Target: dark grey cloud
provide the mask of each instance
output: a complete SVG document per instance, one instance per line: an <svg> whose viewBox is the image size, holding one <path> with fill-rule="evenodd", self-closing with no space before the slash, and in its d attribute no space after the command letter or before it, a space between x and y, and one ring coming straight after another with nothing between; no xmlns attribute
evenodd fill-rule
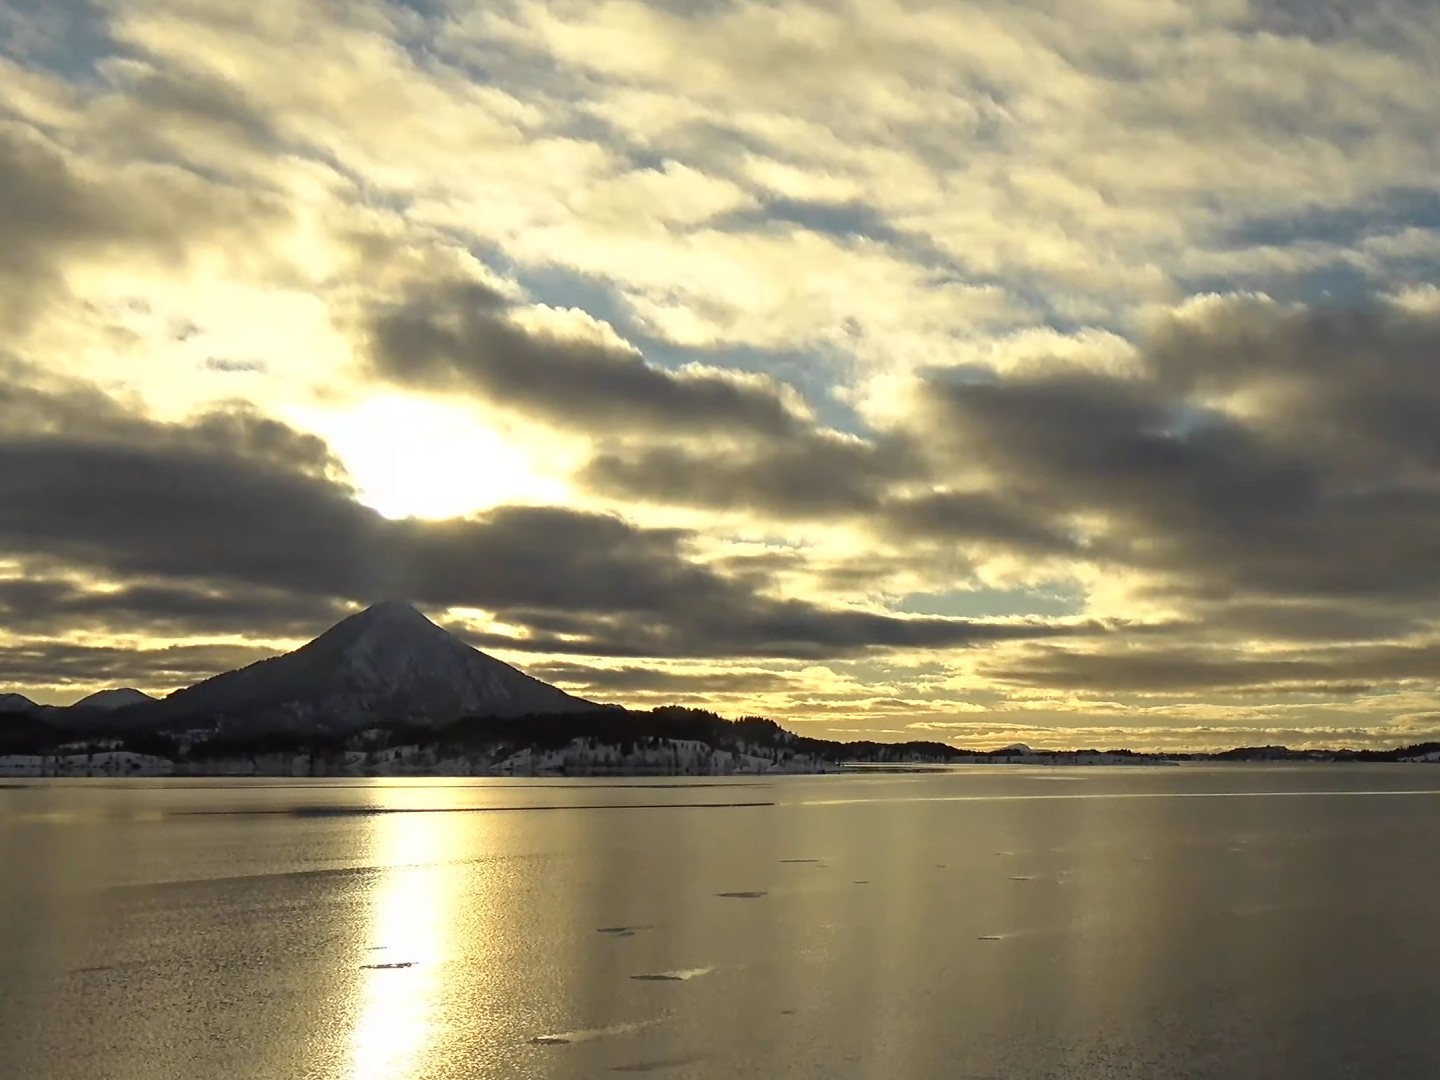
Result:
<svg viewBox="0 0 1440 1080"><path fill-rule="evenodd" d="M1264 425L1256 437L1346 480L1375 486L1390 476L1402 481L1440 466L1440 435L1433 422L1440 413L1440 380L1436 377L1434 359L1440 349L1440 315L1382 303L1338 309L1286 308L1264 303L1238 301L1213 305L1203 316L1161 324L1146 350L1148 369L1157 388L1171 400L1187 401L1242 392L1263 397Z"/></svg>
<svg viewBox="0 0 1440 1080"><path fill-rule="evenodd" d="M87 646L57 641L41 641L18 645L0 645L0 682L7 686L72 686L86 690L100 684L133 686L142 690L163 692L204 679L216 673L250 664L274 654L272 650L260 647L225 644L179 645L153 649L116 646Z"/></svg>
<svg viewBox="0 0 1440 1080"><path fill-rule="evenodd" d="M0 579L0 621L12 635L31 637L60 637L80 626L93 633L169 637L237 636L291 638L310 636L316 628L344 617L350 610L344 603L322 597L251 586L236 587L224 592L157 581L128 582L95 589L67 579L29 574L24 577Z"/></svg>
<svg viewBox="0 0 1440 1080"><path fill-rule="evenodd" d="M13 390L11 414L0 408L0 552L12 557L61 561L125 582L158 582L176 591L164 596L132 591L131 600L177 611L189 600L196 623L214 618L223 598L248 588L278 591L330 605L399 595L430 606L475 606L535 632L533 638L502 642L513 648L551 647L570 653L711 657L732 655L821 657L897 648L950 648L1084 630L1036 622L990 622L940 618L905 618L771 596L761 575L732 576L690 558L690 533L636 526L617 517L556 507L502 507L471 518L437 522L387 520L359 503L322 442L240 407L210 413L185 424L157 424L129 414L90 389Z"/></svg>
<svg viewBox="0 0 1440 1080"><path fill-rule="evenodd" d="M907 545L918 543L993 543L1032 555L1081 555L1080 541L1061 516L996 491L951 491L938 486L946 470L936 470L908 433L885 434L867 440L813 428L798 428L782 437L757 438L722 448L696 449L679 442L630 444L601 448L582 470L580 480L593 491L610 497L711 510L749 512L771 519L805 521L846 519L868 526L878 540Z"/></svg>
<svg viewBox="0 0 1440 1080"><path fill-rule="evenodd" d="M793 680L785 674L766 670L677 671L635 666L604 668L568 663L549 662L529 666L530 673L547 681L608 693L649 693L695 695L718 693L727 694L783 691L793 686Z"/></svg>
<svg viewBox="0 0 1440 1080"><path fill-rule="evenodd" d="M1247 600L1239 596L1203 596L1186 606L1191 619L1161 631L1182 633L1189 638L1211 641L1256 640L1302 644L1324 642L1363 642L1396 638L1410 639L1423 634L1431 624L1430 614L1418 605L1410 605L1399 599L1369 599L1362 603L1345 600ZM1184 590L1171 587L1160 590L1160 595L1172 600Z"/></svg>
<svg viewBox="0 0 1440 1080"><path fill-rule="evenodd" d="M1184 398L1168 399L1150 383L1102 375L1068 372L991 382L931 382L929 401L939 448L959 461L980 463L1008 489L1030 500L1041 497L1052 515L1121 508L1132 515L1196 524L1238 515L1265 515L1272 521L1286 520L1310 497L1313 476L1306 462L1277 452L1247 427L1230 420L1191 414Z"/></svg>
<svg viewBox="0 0 1440 1080"><path fill-rule="evenodd" d="M1082 652L1043 645L1033 646L1023 655L983 666L985 675L1003 682L1027 686L1062 687L1087 692L1167 694L1200 694L1262 692L1269 694L1299 693L1351 696L1406 680L1433 682L1440 667L1440 646L1435 643L1351 646L1256 653L1234 648L1206 648L1183 642L1175 646L1140 650Z"/></svg>
<svg viewBox="0 0 1440 1080"><path fill-rule="evenodd" d="M647 364L639 355L616 345L568 338L520 326L512 318L511 302L486 286L472 282L450 282L417 288L403 302L376 312L368 325L368 355L376 373L402 384L441 390L465 390L552 422L596 431L629 432L657 429L672 434L741 432L775 436L795 431L804 421L772 385L712 371L670 371Z"/></svg>
<svg viewBox="0 0 1440 1080"><path fill-rule="evenodd" d="M324 475L334 465L319 442L272 421L243 412L211 414L190 425L154 425L99 409L93 423L77 429L68 425L84 395L59 402L60 429L0 433L0 548L13 555L61 557L126 577L175 576L296 588L311 574L319 581L336 579L335 565L353 565L363 558L363 531L374 515L351 500L348 488Z"/></svg>
<svg viewBox="0 0 1440 1080"><path fill-rule="evenodd" d="M1414 46L1434 11L1425 0L1328 0L1324 3L1315 3L1310 0L1251 0L1247 12L1247 21L1256 29L1266 33L1304 38L1318 43L1363 42L1390 52L1402 52Z"/></svg>
<svg viewBox="0 0 1440 1080"><path fill-rule="evenodd" d="M1004 622L946 618L900 617L776 597L756 590L754 580L737 579L687 560L682 532L639 529L615 518L557 509L509 508L471 521L434 525L409 523L419 534L409 552L425 572L410 578L432 602L470 604L497 611L505 621L541 631L529 638L471 637L476 645L545 653L629 657L768 657L822 659L853 655L876 649L948 649L1000 641L1102 632L1098 625L1068 626L1039 620Z"/></svg>
<svg viewBox="0 0 1440 1080"><path fill-rule="evenodd" d="M1085 553L1076 531L1068 525L1063 514L1056 514L1044 506L1026 506L1018 500L990 491L959 492L936 491L924 494L888 498L878 509L874 523L881 532L900 542L919 540L966 540L988 542L1030 555L1081 555Z"/></svg>
<svg viewBox="0 0 1440 1080"><path fill-rule="evenodd" d="M1254 600L1259 597L1358 602L1440 595L1440 402L1440 381L1428 359L1440 354L1440 318L1382 305L1346 312L1292 310L1238 299L1159 327L1141 354L1141 371L1128 377L1062 368L988 381L933 376L922 399L933 445L944 458L985 468L996 491L1046 512L1061 530L1066 519L1096 522L1087 538L1090 557L1171 576L1178 591ZM1220 410L1226 401L1243 402L1241 409Z"/></svg>
<svg viewBox="0 0 1440 1080"><path fill-rule="evenodd" d="M587 464L581 480L598 492L617 497L720 510L751 511L788 519L813 519L864 514L876 510L892 485L913 476L919 466L911 452L898 443L881 445L814 430L796 430L786 439L760 439L721 451L693 449L675 444L654 444L602 450Z"/></svg>

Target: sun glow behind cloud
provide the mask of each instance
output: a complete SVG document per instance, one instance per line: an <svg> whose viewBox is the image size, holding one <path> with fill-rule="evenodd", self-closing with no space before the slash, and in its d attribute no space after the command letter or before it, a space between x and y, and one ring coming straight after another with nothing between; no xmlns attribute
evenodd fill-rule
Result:
<svg viewBox="0 0 1440 1080"><path fill-rule="evenodd" d="M467 409L441 401L394 394L371 397L344 411L315 415L310 421L340 458L358 490L358 499L388 518L437 519L463 516L499 505L562 502L569 496L566 483L557 476L542 473L526 448Z"/></svg>

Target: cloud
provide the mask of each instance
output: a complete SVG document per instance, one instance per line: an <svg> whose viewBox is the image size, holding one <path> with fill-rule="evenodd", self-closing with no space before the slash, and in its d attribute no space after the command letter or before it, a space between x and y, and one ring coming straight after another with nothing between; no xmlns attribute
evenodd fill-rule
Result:
<svg viewBox="0 0 1440 1080"><path fill-rule="evenodd" d="M747 441L733 437L723 449L693 449L677 442L625 445L599 451L584 468L580 479L598 491L611 496L720 510L751 510L772 518L799 519L854 515L876 509L891 485L914 476L918 465L913 454L900 444L882 445L798 425L776 437L764 432Z"/></svg>
<svg viewBox="0 0 1440 1080"><path fill-rule="evenodd" d="M696 368L674 373L652 366L618 341L569 337L519 324L510 303L496 291L478 283L452 282L422 287L402 303L376 313L370 326L369 357L378 374L406 385L439 390L469 390L494 402L517 408L557 424L581 424L600 431L628 431L658 428L671 433L739 431L773 435L794 431L802 421L794 404L773 381Z"/></svg>
<svg viewBox="0 0 1440 1080"><path fill-rule="evenodd" d="M730 694L741 693L749 695L786 689L793 684L792 677L766 669L723 670L665 670L652 667L607 667L551 662L529 665L529 672L545 680L583 688L591 692L674 695Z"/></svg>
<svg viewBox="0 0 1440 1080"><path fill-rule="evenodd" d="M221 634L246 621L277 637L391 591L474 609L473 640L533 657L700 657L885 655L885 663L816 709L929 708L931 678L1047 718L1178 695L1197 708L1244 690L1246 710L1310 687L1342 689L1411 685L1437 625L1437 309L1424 287L1439 262L1431 69L1440 29L1434 4L1102 0L1087 7L865 2L827 10L808 3L529 2L462 8L368 0L261 5L153 0L140 4L0 9L0 332L27 366L0 372L0 600L32 632ZM448 522L390 522L364 508L332 447L300 430L331 431L396 389L468 397L463 419L570 478L527 502ZM1077 598L1077 618L956 619L895 613L919 593L932 611L1059 590ZM106 392L60 382L62 371L93 378ZM478 473L501 464L436 453Z"/></svg>
<svg viewBox="0 0 1440 1080"><path fill-rule="evenodd" d="M872 442L813 429L782 440L757 440L706 452L675 444L652 444L599 450L579 473L582 482L605 496L710 510L752 513L765 521L848 522L868 531L875 543L910 545L919 543L986 544L1028 555L1084 555L1083 548L1061 516L1029 508L997 491L952 491L937 487L938 477L919 453L901 438Z"/></svg>
<svg viewBox="0 0 1440 1080"><path fill-rule="evenodd" d="M242 409L207 414L183 423L154 423L89 390L74 388L25 393L24 423L0 430L0 544L11 556L65 560L92 573L128 578L165 578L187 588L221 592L253 585L337 602L404 596L429 605L480 608L509 625L532 626L547 636L509 641L511 647L600 654L620 648L634 655L824 656L878 649L950 648L1085 630L1036 620L992 621L906 617L773 596L692 559L685 530L639 527L615 516L560 507L501 507L474 517L444 521L388 520L355 502L339 466L319 440Z"/></svg>
<svg viewBox="0 0 1440 1080"><path fill-rule="evenodd" d="M0 579L0 610L8 634L39 638L62 638L80 627L93 636L186 639L202 637L239 637L254 640L303 640L328 623L337 621L349 612L343 604L326 598L248 585L221 591L156 580L107 583L103 586L50 575L33 563L24 577Z"/></svg>
<svg viewBox="0 0 1440 1080"><path fill-rule="evenodd" d="M245 152L262 152L281 138L271 118L244 88L216 73L178 70L131 58L108 60L104 70L112 89L91 104L116 140L125 140L129 154L145 158L177 156L199 165L229 158L231 166L245 166Z"/></svg>
<svg viewBox="0 0 1440 1080"><path fill-rule="evenodd" d="M51 641L38 641L25 644L0 644L0 668L6 672L7 685L41 687L61 691L123 685L160 693L205 679L218 672L253 663L274 654L273 650L257 646L226 644L178 645L155 648L138 648L127 646L100 646Z"/></svg>
<svg viewBox="0 0 1440 1080"><path fill-rule="evenodd" d="M243 359L233 359L221 357L208 357L204 363L204 368L209 371L231 374L240 373L257 373L262 374L268 371L268 366L263 360Z"/></svg>
<svg viewBox="0 0 1440 1080"><path fill-rule="evenodd" d="M195 250L226 238L244 241L252 251L265 230L281 223L287 214L277 201L261 193L211 184L194 174L167 164L128 161L109 168L76 155L36 126L9 117L0 119L0 232L6 239L0 251L0 280L6 285L0 303L0 324L14 333L29 329L44 304L70 298L64 272L74 264L117 264L153 262L183 263Z"/></svg>
<svg viewBox="0 0 1440 1080"><path fill-rule="evenodd" d="M1383 15L1351 11L1317 34L1326 17L1285 4L1101 5L1084 11L949 5L864 3L828 11L800 2L675 8L635 3L581 6L534 4L449 26L444 39L458 49L515 46L547 56L548 72L622 141L748 182L765 195L858 203L886 235L912 238L909 255L938 252L954 277L998 283L1005 294L1074 319L1113 318L1117 308L1174 297L1176 277L1193 253L1222 245L1234 221L1257 211L1323 206L1368 208L1407 185L1430 189L1434 165L1423 134L1434 125L1434 101L1420 90L1436 17L1421 5L1387 5ZM846 266L856 324L882 341L882 357L905 338L885 309L909 320L937 290L935 280L911 284L912 302L885 294L885 305L865 305L867 266ZM567 231L568 243L545 246L551 260L574 258L658 298L673 290L664 259L595 258ZM751 320L739 311L725 321L730 333L762 334L785 314ZM707 290L683 288L687 307L704 304ZM757 250L747 261L757 279L766 261ZM958 319L935 335L944 339L962 328Z"/></svg>
<svg viewBox="0 0 1440 1080"><path fill-rule="evenodd" d="M932 372L918 394L917 407L940 458L982 473L988 483L1059 518L1087 522L1085 539L1098 559L1171 578L1178 595L1369 599L1429 595L1440 585L1430 541L1439 509L1434 484L1440 457L1432 426L1440 411L1440 395L1425 363L1440 337L1436 316L1380 304L1354 310L1296 309L1235 296L1196 304L1159 324L1141 349L1139 374L1124 375L1066 368L976 380Z"/></svg>
<svg viewBox="0 0 1440 1080"><path fill-rule="evenodd" d="M75 175L62 152L31 128L9 121L0 123L0 232L7 238L0 253L0 269L6 294L0 314L4 326L12 331L24 326L47 289L59 288L58 269L59 258L78 247L99 247L143 238L147 231L102 188L88 185Z"/></svg>
<svg viewBox="0 0 1440 1080"><path fill-rule="evenodd" d="M999 682L1041 687L1063 687L1076 693L1183 694L1310 694L1324 696L1350 696L1373 691L1378 683L1431 678L1440 650L1433 644L1318 649L1307 653L1270 651L1253 657L1236 650L1185 644L1178 647L1082 653L1059 650L1028 651L1024 656L981 667L984 675Z"/></svg>
<svg viewBox="0 0 1440 1080"><path fill-rule="evenodd" d="M997 545L1002 549L1030 556L1068 555L1083 558L1087 553L1064 516L1050 508L1026 507L1022 501L998 491L975 491L959 492L942 490L924 494L888 498L880 508L878 528L897 543L918 541L978 541Z"/></svg>

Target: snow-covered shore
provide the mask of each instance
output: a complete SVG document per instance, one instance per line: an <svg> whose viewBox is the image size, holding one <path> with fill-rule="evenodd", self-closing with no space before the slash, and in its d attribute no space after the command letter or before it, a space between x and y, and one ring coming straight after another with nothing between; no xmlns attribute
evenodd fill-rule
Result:
<svg viewBox="0 0 1440 1080"><path fill-rule="evenodd" d="M0 755L0 778L210 776L334 777L399 776L707 776L773 774L817 774L850 771L950 767L968 765L1077 766L1174 766L1180 762L1160 756L1098 752L960 756L945 762L903 761L835 761L782 747L743 744L733 750L717 749L702 741L650 738L625 747L579 738L557 749L524 748L513 752L448 754L433 746L406 745L318 754L303 751L212 756L180 761L111 748L88 750L73 747L46 755ZM1406 763L1440 763L1440 751L1399 759Z"/></svg>
<svg viewBox="0 0 1440 1080"><path fill-rule="evenodd" d="M717 749L699 741L660 739L626 749L579 738L561 748L550 750L525 749L500 757L481 754L445 755L432 746L404 745L375 750L353 750L317 756L306 752L247 755L180 761L116 750L35 755L0 756L0 777L237 776L545 776L817 774L839 772L842 767L830 761L781 748L746 746L733 751Z"/></svg>

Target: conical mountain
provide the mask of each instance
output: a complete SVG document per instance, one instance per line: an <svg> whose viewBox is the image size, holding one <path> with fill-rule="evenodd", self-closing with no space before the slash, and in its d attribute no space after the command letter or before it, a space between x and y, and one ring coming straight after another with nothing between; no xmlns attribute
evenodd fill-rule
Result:
<svg viewBox="0 0 1440 1080"><path fill-rule="evenodd" d="M231 721L242 727L314 730L348 730L379 721L437 723L467 715L500 717L577 711L596 707L465 644L406 603L383 602L347 618L299 650L216 676L171 695L163 702L167 719L180 716Z"/></svg>

